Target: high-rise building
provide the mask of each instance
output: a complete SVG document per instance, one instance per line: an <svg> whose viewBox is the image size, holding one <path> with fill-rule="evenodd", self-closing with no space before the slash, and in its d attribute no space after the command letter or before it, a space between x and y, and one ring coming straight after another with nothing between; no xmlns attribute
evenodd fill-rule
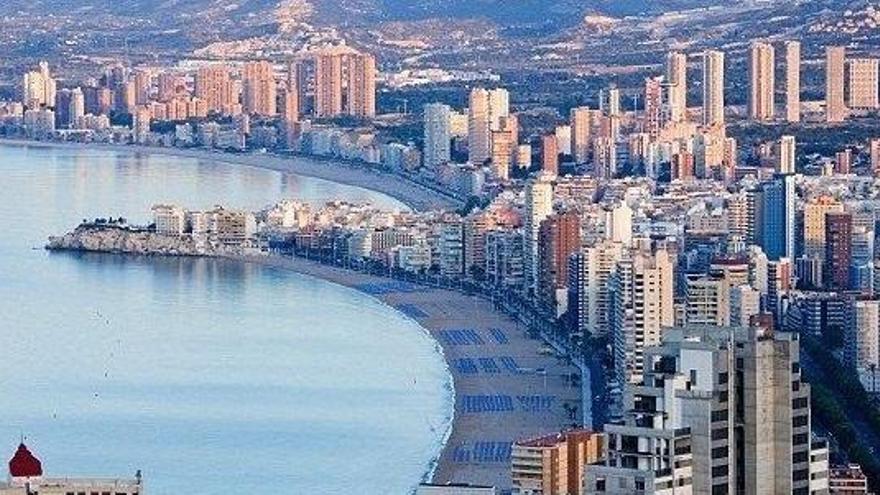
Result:
<svg viewBox="0 0 880 495"><path fill-rule="evenodd" d="M659 344L662 329L674 325L673 296L674 278L673 267L669 253L663 249L653 254L636 253L623 259L618 263L610 285L612 294L611 331L614 358L615 374L619 383L637 383L642 380L644 348Z"/></svg>
<svg viewBox="0 0 880 495"><path fill-rule="evenodd" d="M706 325L725 326L730 324L730 299L727 284L723 277L710 275L689 276L686 282L686 321L688 325Z"/></svg>
<svg viewBox="0 0 880 495"><path fill-rule="evenodd" d="M870 157L871 163L871 168L875 177L880 176L880 138L872 138L869 142Z"/></svg>
<svg viewBox="0 0 880 495"><path fill-rule="evenodd" d="M620 107L620 89L613 86L602 92L600 96L601 109L606 117L619 117L621 112Z"/></svg>
<svg viewBox="0 0 880 495"><path fill-rule="evenodd" d="M841 122L846 118L847 110L845 103L845 91L844 82L845 78L844 74L845 70L845 48L841 46L826 47L826 120L832 123Z"/></svg>
<svg viewBox="0 0 880 495"><path fill-rule="evenodd" d="M605 210L605 217L604 221L605 229L605 238L628 247L632 245L633 225L633 219L634 213L632 209L626 201L622 201L620 204Z"/></svg>
<svg viewBox="0 0 880 495"><path fill-rule="evenodd" d="M491 168L496 177L502 180L507 180L512 162L516 144L515 139L517 122L512 116L505 116L500 119L498 128L491 131Z"/></svg>
<svg viewBox="0 0 880 495"><path fill-rule="evenodd" d="M775 63L774 49L771 43L756 41L750 45L748 58L749 72L749 96L748 101L749 115L751 119L761 121L768 121L773 119L775 110Z"/></svg>
<svg viewBox="0 0 880 495"><path fill-rule="evenodd" d="M668 100L669 108L669 119L673 122L681 122L685 120L687 115L687 56L679 52L670 52L667 57L667 78L669 86Z"/></svg>
<svg viewBox="0 0 880 495"><path fill-rule="evenodd" d="M53 106L55 109L56 128L60 128L69 127L72 122L69 112L70 112L70 108L72 93L70 89L65 88L56 92L56 97Z"/></svg>
<svg viewBox="0 0 880 495"><path fill-rule="evenodd" d="M878 68L880 68L880 60L873 58L855 58L849 60L849 108L860 110L872 110L880 107L880 99L878 99L878 85L880 85L880 80L878 80Z"/></svg>
<svg viewBox="0 0 880 495"><path fill-rule="evenodd" d="M158 101L165 103L177 97L178 95L185 86L179 75L169 72L162 72L157 77L157 97Z"/></svg>
<svg viewBox="0 0 880 495"><path fill-rule="evenodd" d="M550 134L542 136L542 171L547 174L556 177L559 172L559 158L558 143L555 134Z"/></svg>
<svg viewBox="0 0 880 495"><path fill-rule="evenodd" d="M276 91L276 83L274 69L270 62L266 61L257 61L244 64L243 79L243 106L246 113L263 116L275 116L277 112Z"/></svg>
<svg viewBox="0 0 880 495"><path fill-rule="evenodd" d="M502 119L506 118L510 115L509 108L509 94L507 90L503 88L496 88L488 91L489 95L489 113L490 129L493 131L501 129L502 125Z"/></svg>
<svg viewBox="0 0 880 495"><path fill-rule="evenodd" d="M645 350L645 377L635 386L626 386L624 396L624 421L606 425L607 455L604 463L588 466L585 475L588 494L663 493L680 493L741 493L751 495L770 493L821 493L827 478L827 465L812 460L828 453L823 442L813 442L811 437L810 386L802 382L797 334L775 333L767 328L745 327L688 326L665 331L662 345ZM676 447L658 448L650 439L660 436L675 443ZM680 484L674 482L670 491L669 477L684 478ZM686 460L673 457L685 453L690 457Z"/></svg>
<svg viewBox="0 0 880 495"><path fill-rule="evenodd" d="M606 137L601 137L593 140L593 172L594 177L602 179L613 179L617 174L617 151L616 144L612 138Z"/></svg>
<svg viewBox="0 0 880 495"><path fill-rule="evenodd" d="M789 135L785 135L781 137L777 146L777 163L776 172L780 174L794 174L796 171L796 141L794 136Z"/></svg>
<svg viewBox="0 0 880 495"><path fill-rule="evenodd" d="M205 101L207 105L209 112L228 114L232 106L236 103L237 95L233 94L233 86L229 68L223 65L211 65L209 66L200 67L195 77L195 96Z"/></svg>
<svg viewBox="0 0 880 495"><path fill-rule="evenodd" d="M786 120L791 123L800 122L801 118L800 82L801 76L801 43L798 41L787 41L785 44L785 68L786 90Z"/></svg>
<svg viewBox="0 0 880 495"><path fill-rule="evenodd" d="M849 273L852 256L852 215L847 212L830 212L826 214L825 225L825 263L823 271L823 278L827 287L836 290L849 290Z"/></svg>
<svg viewBox="0 0 880 495"><path fill-rule="evenodd" d="M623 257L626 249L622 244L613 242L602 242L594 246L586 247L571 257L569 271L569 289L568 306L575 318L575 328L579 333L596 337L608 335L611 304L610 279L618 263Z"/></svg>
<svg viewBox="0 0 880 495"><path fill-rule="evenodd" d="M834 212L843 212L843 205L832 197L828 196L822 196L804 204L803 223L803 255L809 258L824 260L826 252L826 214Z"/></svg>
<svg viewBox="0 0 880 495"><path fill-rule="evenodd" d="M857 370L862 372L880 367L880 301L874 300L861 299L852 302L843 337L844 343L844 361Z"/></svg>
<svg viewBox="0 0 880 495"><path fill-rule="evenodd" d="M703 63L703 125L709 127L724 125L725 120L724 111L725 102L724 101L725 70L724 53L719 51L709 50L704 54Z"/></svg>
<svg viewBox="0 0 880 495"><path fill-rule="evenodd" d="M78 87L71 90L70 104L68 113L70 126L74 127L79 120L85 115L85 101L84 94L81 88Z"/></svg>
<svg viewBox="0 0 880 495"><path fill-rule="evenodd" d="M542 175L528 184L525 189L525 205L526 213L524 223L524 253L523 260L525 280L524 289L527 293L536 291L539 278L538 263L538 245L540 225L553 211L553 184L547 176Z"/></svg>
<svg viewBox="0 0 880 495"><path fill-rule="evenodd" d="M550 215L542 221L539 228L538 247L539 282L538 289L539 300L545 308L556 310L557 315L562 314L566 308L567 285L569 280L569 257L580 249L581 243L580 216L574 211Z"/></svg>
<svg viewBox="0 0 880 495"><path fill-rule="evenodd" d="M782 258L795 259L795 204L796 196L794 175L777 174L773 179L762 184L761 193L761 246L770 260L778 260Z"/></svg>
<svg viewBox="0 0 880 495"><path fill-rule="evenodd" d="M49 67L47 62L41 61L37 70L26 72L23 79L23 103L27 108L36 109L45 106L49 107L55 105L56 93L56 83L50 72Z"/></svg>
<svg viewBox="0 0 880 495"><path fill-rule="evenodd" d="M451 138L450 119L451 107L440 103L433 103L424 106L424 143L423 158L425 167L435 171L440 165L450 161L450 142Z"/></svg>
<svg viewBox="0 0 880 495"><path fill-rule="evenodd" d="M376 116L376 103L375 99L376 91L375 81L376 77L376 61L373 55L365 53L354 52L345 56L346 68L346 98L345 105L347 114L359 118L371 118Z"/></svg>
<svg viewBox="0 0 880 495"><path fill-rule="evenodd" d="M314 79L314 115L319 118L326 118L341 115L343 111L343 66L342 53L334 49L326 49L316 54L314 64L315 68Z"/></svg>
<svg viewBox="0 0 880 495"><path fill-rule="evenodd" d="M513 443L511 454L512 473L512 484L516 493L525 494L554 494L581 495L583 491L583 482L584 466L598 461L603 453L604 435L586 430L571 430Z"/></svg>
<svg viewBox="0 0 880 495"><path fill-rule="evenodd" d="M570 122L572 130L572 153L575 163L580 164L587 163L589 157L592 132L592 119L591 110L587 107L578 107L572 109L570 113Z"/></svg>
<svg viewBox="0 0 880 495"><path fill-rule="evenodd" d="M483 165L491 156L491 133L490 110L490 101L489 92L482 88L473 88L470 93L468 113L468 140L469 162L475 165Z"/></svg>
<svg viewBox="0 0 880 495"><path fill-rule="evenodd" d="M653 77L645 79L644 112L643 127L642 132L646 133L653 138L657 137L665 122L666 115L664 111L663 94L663 90L665 83L663 77Z"/></svg>
<svg viewBox="0 0 880 495"><path fill-rule="evenodd" d="M145 68L141 68L134 71L133 80L135 88L135 105L147 105L150 101L152 86L152 70Z"/></svg>

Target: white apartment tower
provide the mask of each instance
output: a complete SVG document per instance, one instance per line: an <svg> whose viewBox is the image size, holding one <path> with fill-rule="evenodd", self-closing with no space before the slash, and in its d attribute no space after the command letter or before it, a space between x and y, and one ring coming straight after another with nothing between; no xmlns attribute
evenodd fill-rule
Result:
<svg viewBox="0 0 880 495"><path fill-rule="evenodd" d="M636 253L618 262L611 284L612 297L611 330L614 353L615 371L619 383L637 383L642 380L644 348L659 344L663 328L674 326L674 313L673 290L674 284L673 265L668 252L661 250L654 254Z"/></svg>
<svg viewBox="0 0 880 495"><path fill-rule="evenodd" d="M424 106L424 163L425 167L431 170L435 170L442 164L450 161L450 141L451 137L450 118L450 107L444 104L437 103L433 103Z"/></svg>
<svg viewBox="0 0 880 495"><path fill-rule="evenodd" d="M553 185L550 178L542 175L528 185L525 190L525 204L526 214L524 224L524 254L523 259L525 283L524 288L526 293L535 290L538 278L538 243L540 226L543 221L553 213Z"/></svg>

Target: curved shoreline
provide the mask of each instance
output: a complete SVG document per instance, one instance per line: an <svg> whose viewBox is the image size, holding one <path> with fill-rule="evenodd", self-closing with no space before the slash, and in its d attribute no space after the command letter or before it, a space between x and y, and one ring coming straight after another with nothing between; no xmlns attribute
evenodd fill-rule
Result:
<svg viewBox="0 0 880 495"><path fill-rule="evenodd" d="M331 182L364 189L385 195L417 211L423 211L435 209L455 209L461 206L461 202L399 176L374 168L354 165L338 159L322 159L305 156L284 157L272 154L239 154L195 148L158 147L135 145L46 141L35 141L23 139L0 138L0 145L26 147L35 147L69 149L94 149L136 154L147 154L186 158L252 167L314 178Z"/></svg>
<svg viewBox="0 0 880 495"><path fill-rule="evenodd" d="M231 259L285 269L364 292L417 323L433 340L445 363L451 381L452 409L446 432L440 441L436 455L428 461L424 478L437 483L470 483L496 486L501 490L510 488L509 448L512 441L557 431L573 423L563 406L580 405L581 391L560 378L577 372L576 368L544 353L541 342L530 338L520 324L498 311L483 299L444 289L420 287L418 291L394 290L373 294L365 287L393 283L391 279L327 266L304 259L275 256L230 256ZM293 160L261 155L229 155L199 151L180 153L184 150L113 145L95 147L130 153L154 153L232 163L309 176L334 182L334 173L352 180L342 183L375 191L407 203L406 199L395 194L402 183L408 188L419 187L400 178L350 167L333 167L324 162L298 158ZM479 335L480 345L462 346L448 340L447 332L468 329ZM91 145L76 143L48 143L0 139L0 144L88 149ZM519 406L515 400L521 397L548 397L554 399L553 406L541 411L530 410L525 404ZM488 362L501 364L505 358L515 359L521 369L546 370L543 374L501 368L487 371ZM370 179L389 178L384 190L350 175L351 170L358 170ZM433 208L430 198L425 198L424 191L415 191L423 196L412 206L416 209ZM468 372L457 367L462 361L479 362L483 369ZM317 173L302 172L294 167L294 163L308 163ZM506 341L493 340L493 330L503 330ZM496 398L511 404L501 409L493 409ZM250 158L246 160L232 160L228 158ZM489 402L490 409L480 409ZM474 402L482 404L474 410ZM412 316L413 307L419 314Z"/></svg>

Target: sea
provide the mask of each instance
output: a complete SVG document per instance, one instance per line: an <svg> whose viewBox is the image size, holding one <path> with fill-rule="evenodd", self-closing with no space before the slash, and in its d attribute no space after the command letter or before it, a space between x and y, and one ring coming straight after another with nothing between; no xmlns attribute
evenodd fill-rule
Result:
<svg viewBox="0 0 880 495"><path fill-rule="evenodd" d="M192 210L217 206L255 210L286 198L318 203L340 199L402 209L407 207L379 193L317 179L211 160L99 148L2 144L0 148L0 462L11 456L22 439L42 462L46 477L132 477L141 470L146 493L407 494L429 473L450 428L453 404L451 377L436 343L416 322L361 292L295 273L254 264L211 259L146 257L106 254L51 253L42 249L48 236L68 232L84 219L123 216L133 223L148 223L153 203L175 203Z"/></svg>

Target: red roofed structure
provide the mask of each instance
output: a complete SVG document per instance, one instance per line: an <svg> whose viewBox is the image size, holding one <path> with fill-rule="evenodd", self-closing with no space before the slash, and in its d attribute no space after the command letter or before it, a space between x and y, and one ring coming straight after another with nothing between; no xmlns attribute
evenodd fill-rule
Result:
<svg viewBox="0 0 880 495"><path fill-rule="evenodd" d="M38 477L43 475L41 461L31 453L24 443L21 443L14 455L8 464L9 468L9 473L12 478L23 478Z"/></svg>

